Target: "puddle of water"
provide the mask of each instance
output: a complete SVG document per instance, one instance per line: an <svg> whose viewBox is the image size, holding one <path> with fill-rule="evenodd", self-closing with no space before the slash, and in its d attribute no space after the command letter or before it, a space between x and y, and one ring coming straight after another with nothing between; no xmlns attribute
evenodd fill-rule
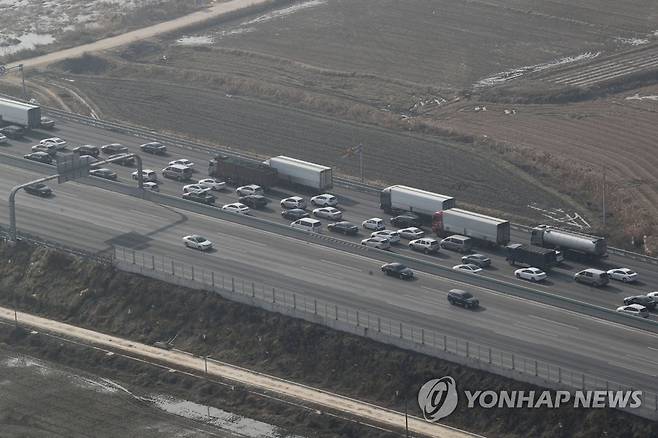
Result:
<svg viewBox="0 0 658 438"><path fill-rule="evenodd" d="M498 73L490 77L479 80L475 85L475 88L496 85L527 74L544 70L552 67L595 58L599 56L601 52L588 52L576 56L564 57L551 62L521 67Z"/></svg>
<svg viewBox="0 0 658 438"><path fill-rule="evenodd" d="M31 32L19 35L11 34L4 36L0 39L0 56L7 55L25 49L32 49L39 45L46 45L55 42L54 36L50 34L40 34Z"/></svg>
<svg viewBox="0 0 658 438"><path fill-rule="evenodd" d="M156 407L169 413L213 425L217 427L249 437L256 438L276 438L281 436L278 428L269 424L236 415L216 408L203 405L162 395L157 395L150 399L143 399L153 403ZM295 435L290 438L303 438L303 437Z"/></svg>

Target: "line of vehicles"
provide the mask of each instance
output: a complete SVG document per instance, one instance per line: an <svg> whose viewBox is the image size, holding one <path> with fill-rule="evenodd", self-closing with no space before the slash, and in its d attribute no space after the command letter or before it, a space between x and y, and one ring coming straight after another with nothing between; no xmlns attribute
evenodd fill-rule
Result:
<svg viewBox="0 0 658 438"><path fill-rule="evenodd" d="M398 230L388 230L382 218L368 218L361 223L361 228L372 232L360 242L364 245L380 249L387 249L405 239L411 249L429 254L438 252L440 248L463 252L462 264L454 266L455 270L471 273L481 272L492 262L484 255L470 252L478 245L504 247L508 263L521 267L514 272L516 278L543 282L548 276L547 271L560 264L566 256L580 260L596 260L606 255L607 249L605 238L540 225L532 229L529 244L510 243L510 225L509 221L457 208L455 198L403 185L393 185L380 191L380 208L393 216L389 223ZM276 185L287 184L308 191L323 192L333 186L332 168L283 156L274 157L262 162L236 157L218 155L209 161L209 177L183 186L183 199L213 205L216 198L211 192L226 189L227 184L237 185L238 201L220 206L223 210L246 215L251 210L265 207L270 201L265 197L265 190ZM359 225L343 221L337 198L328 192L309 198L314 208L309 214L304 197L295 196L281 200L282 217L291 220L291 227L311 232L320 232L322 228L321 218L330 220L326 230L347 235L357 235L360 231ZM55 136L40 141L25 158L50 163L58 152L66 151L67 142ZM169 162L161 172L163 177L179 181L189 181L193 178L195 164L183 157ZM97 159L101 153L113 158L129 153L128 147L115 143L102 146L81 145L71 151ZM601 287L625 269L620 268L609 272L587 269L575 274L574 281ZM142 152L157 155L166 155L167 147L157 141L139 145ZM158 190L157 171L144 168L143 173L146 189ZM117 173L108 168L94 168L89 173L94 176L116 180ZM427 224L440 240L428 236L421 227ZM131 157L117 163L131 167L134 163ZM137 172L132 172L132 178L137 180Z"/></svg>

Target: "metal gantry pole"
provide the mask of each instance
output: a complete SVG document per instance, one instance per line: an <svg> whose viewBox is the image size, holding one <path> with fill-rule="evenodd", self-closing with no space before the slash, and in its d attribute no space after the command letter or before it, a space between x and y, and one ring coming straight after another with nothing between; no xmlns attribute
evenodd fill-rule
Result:
<svg viewBox="0 0 658 438"><path fill-rule="evenodd" d="M16 224L15 201L15 197L17 193L20 189L33 184L44 182L54 179L58 178L60 175L53 175L25 183L13 187L10 193L9 198L10 218L9 243L15 243L17 237Z"/></svg>

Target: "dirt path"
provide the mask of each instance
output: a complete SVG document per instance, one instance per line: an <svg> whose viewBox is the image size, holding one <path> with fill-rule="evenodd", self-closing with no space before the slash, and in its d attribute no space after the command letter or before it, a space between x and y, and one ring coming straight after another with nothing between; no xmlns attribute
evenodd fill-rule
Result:
<svg viewBox="0 0 658 438"><path fill-rule="evenodd" d="M12 64L23 64L25 68L41 66L66 59L80 56L86 52L95 52L117 47L165 33L182 29L188 26L204 22L238 10L270 2L272 0L230 0L230 1L218 4L204 10L195 12L179 18L129 32L83 45L62 50L37 57L15 62Z"/></svg>
<svg viewBox="0 0 658 438"><path fill-rule="evenodd" d="M317 405L358 418L367 423L381 424L398 429L404 428L405 420L404 414L371 404L253 371L208 359L207 366L208 374L262 390L273 392L281 396ZM26 326L71 338L87 343L118 350L124 353L167 364L173 367L182 367L203 373L205 364L203 359L178 350L167 351L132 341L21 312L17 312L17 317L22 326ZM437 438L472 438L476 436L453 428L427 422L415 417L409 417L409 432ZM0 318L9 321L14 321L14 311L0 306Z"/></svg>

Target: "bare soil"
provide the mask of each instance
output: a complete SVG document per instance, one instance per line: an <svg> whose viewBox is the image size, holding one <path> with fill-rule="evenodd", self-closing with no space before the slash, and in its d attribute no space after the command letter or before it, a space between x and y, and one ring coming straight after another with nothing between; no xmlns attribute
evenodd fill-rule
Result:
<svg viewBox="0 0 658 438"><path fill-rule="evenodd" d="M415 400L417 388L430 378L446 375L453 376L464 389L509 389L539 390L531 386L426 356L405 351L301 321L226 301L213 294L193 291L116 270L50 249L21 244L13 248L0 246L0 302L4 305L16 304L19 309L89 328L149 343L176 335L175 347L200 355L211 354L214 358L403 411L407 397L409 413L419 415ZM208 389L206 383L160 371L154 373L134 363L111 365L97 355L80 352L68 346L53 347L39 344L35 348L48 358L69 365L92 369L94 373L114 370L127 381L148 388L168 384L168 388L178 387L182 397L216 405L221 408L226 403L248 416L311 436L348 437L385 436L379 430L375 436L353 424L295 409L288 406L270 405L243 394L243 398L227 395L225 390ZM461 405L445 423L493 437L583 437L620 436L645 437L658 435L657 424L614 410L577 410L568 408L513 411L502 409L468 409ZM4 341L23 349L25 342L16 339Z"/></svg>

